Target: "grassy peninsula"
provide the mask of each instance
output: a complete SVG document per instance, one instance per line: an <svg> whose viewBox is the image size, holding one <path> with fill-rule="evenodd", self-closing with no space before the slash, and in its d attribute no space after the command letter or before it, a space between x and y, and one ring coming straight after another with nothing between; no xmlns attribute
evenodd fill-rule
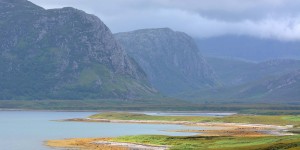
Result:
<svg viewBox="0 0 300 150"><path fill-rule="evenodd" d="M300 126L300 115L283 115L279 116L269 115L242 115L240 114L221 117L198 116L154 116L150 115L133 113L115 112L110 112L106 113L101 113L90 116L89 118L94 119L98 119L119 120L147 120L168 121L179 121L200 122L210 122L231 123L237 123L258 124L279 125L289 125Z"/></svg>
<svg viewBox="0 0 300 150"><path fill-rule="evenodd" d="M117 144L126 145L133 145L137 144L151 147L155 146L166 147L160 149L183 150L239 150L243 149L252 150L279 150L283 149L288 150L295 150L300 149L300 135L298 135L300 128L300 115L283 115L279 116L263 115L245 115L239 114L222 117L198 116L155 116L135 113L113 112L95 114L84 119L71 119L66 121L82 121L105 122L109 121L133 123L177 123L185 125L203 125L220 127L220 129L210 130L206 130L192 131L202 133L194 136L175 136L153 135L145 135L125 136L113 138L81 139L49 140L47 144L54 147L76 147L80 149L101 149L102 146L107 147L107 145L99 145L99 143L107 142L118 143L114 146L110 145L111 150L117 150L121 148ZM285 132L289 134L271 134L272 131ZM129 148L125 146L123 146L124 150ZM187 131L176 131L179 132L189 132Z"/></svg>

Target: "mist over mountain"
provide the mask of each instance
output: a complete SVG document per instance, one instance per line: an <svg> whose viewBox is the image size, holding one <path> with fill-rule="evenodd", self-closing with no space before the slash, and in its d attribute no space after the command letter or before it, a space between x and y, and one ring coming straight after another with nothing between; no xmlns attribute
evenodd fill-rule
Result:
<svg viewBox="0 0 300 150"><path fill-rule="evenodd" d="M157 29L145 29L115 34L116 39L118 40L128 53L129 55L133 57L144 70L148 76L152 85L157 89L165 94L172 95L181 92L201 88L210 88L218 85L214 72L200 53L195 42L191 37L184 33L174 31L168 28L159 28Z"/></svg>
<svg viewBox="0 0 300 150"><path fill-rule="evenodd" d="M265 61L273 59L296 59L300 60L300 43L298 40L292 41L282 41L274 39L261 38L248 36L226 35L222 36L219 36L208 38L195 39L199 48L205 57L212 57L231 58L240 59L250 61Z"/></svg>
<svg viewBox="0 0 300 150"><path fill-rule="evenodd" d="M156 92L149 85L145 74L136 63L132 60L115 40L109 28L97 17L73 8L52 9L46 10L26 0L0 0L0 11L0 99L85 99L108 98L130 98L145 95L150 95Z"/></svg>

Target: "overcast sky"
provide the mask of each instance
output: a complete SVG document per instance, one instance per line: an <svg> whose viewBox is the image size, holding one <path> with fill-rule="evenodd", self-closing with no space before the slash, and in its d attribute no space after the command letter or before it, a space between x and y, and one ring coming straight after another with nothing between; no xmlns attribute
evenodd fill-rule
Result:
<svg viewBox="0 0 300 150"><path fill-rule="evenodd" d="M270 38L284 40L300 40L300 0L29 0L47 9L52 8L59 8L69 6L86 11L99 17L114 33L146 28L152 28L169 27L174 30L186 32L194 37L207 37L218 36L226 34L248 35L266 38Z"/></svg>

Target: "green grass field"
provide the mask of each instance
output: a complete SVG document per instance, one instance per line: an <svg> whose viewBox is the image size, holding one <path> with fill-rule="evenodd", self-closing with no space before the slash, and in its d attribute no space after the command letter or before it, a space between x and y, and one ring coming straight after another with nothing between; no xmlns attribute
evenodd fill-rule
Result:
<svg viewBox="0 0 300 150"><path fill-rule="evenodd" d="M154 145L169 145L171 150L300 150L300 135L292 136L284 136L276 137L272 136L268 137L213 137L175 137L156 135L140 135L138 136L128 136L113 138L113 141L122 142L138 143Z"/></svg>
<svg viewBox="0 0 300 150"><path fill-rule="evenodd" d="M283 115L279 116L269 115L234 115L222 117L214 117L192 116L153 116L149 115L132 113L116 112L112 112L108 113L103 113L97 114L90 116L90 118L99 119L121 120L150 120L171 121L181 121L202 122L212 122L233 123L241 123L260 124L281 125L289 125L300 126L300 115Z"/></svg>

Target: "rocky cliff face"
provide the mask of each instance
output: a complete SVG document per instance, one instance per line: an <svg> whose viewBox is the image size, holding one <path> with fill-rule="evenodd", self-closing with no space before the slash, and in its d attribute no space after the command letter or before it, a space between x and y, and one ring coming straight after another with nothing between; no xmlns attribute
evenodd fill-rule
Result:
<svg viewBox="0 0 300 150"><path fill-rule="evenodd" d="M153 93L155 91L147 85L147 79L145 74L134 61L129 58L126 53L115 40L109 29L101 20L94 16L73 8L69 8L46 10L31 3L26 0L0 0L0 90L0 99L71 99L94 98L123 98L134 97L138 95L145 95Z"/></svg>
<svg viewBox="0 0 300 150"><path fill-rule="evenodd" d="M191 37L184 33L172 31L171 29L165 28L159 29L147 29L124 33L115 34L116 39L118 40L128 53L128 54L134 58L147 74L154 87L167 94L174 94L188 90L206 87L213 87L217 85L214 73L201 55L196 45Z"/></svg>

